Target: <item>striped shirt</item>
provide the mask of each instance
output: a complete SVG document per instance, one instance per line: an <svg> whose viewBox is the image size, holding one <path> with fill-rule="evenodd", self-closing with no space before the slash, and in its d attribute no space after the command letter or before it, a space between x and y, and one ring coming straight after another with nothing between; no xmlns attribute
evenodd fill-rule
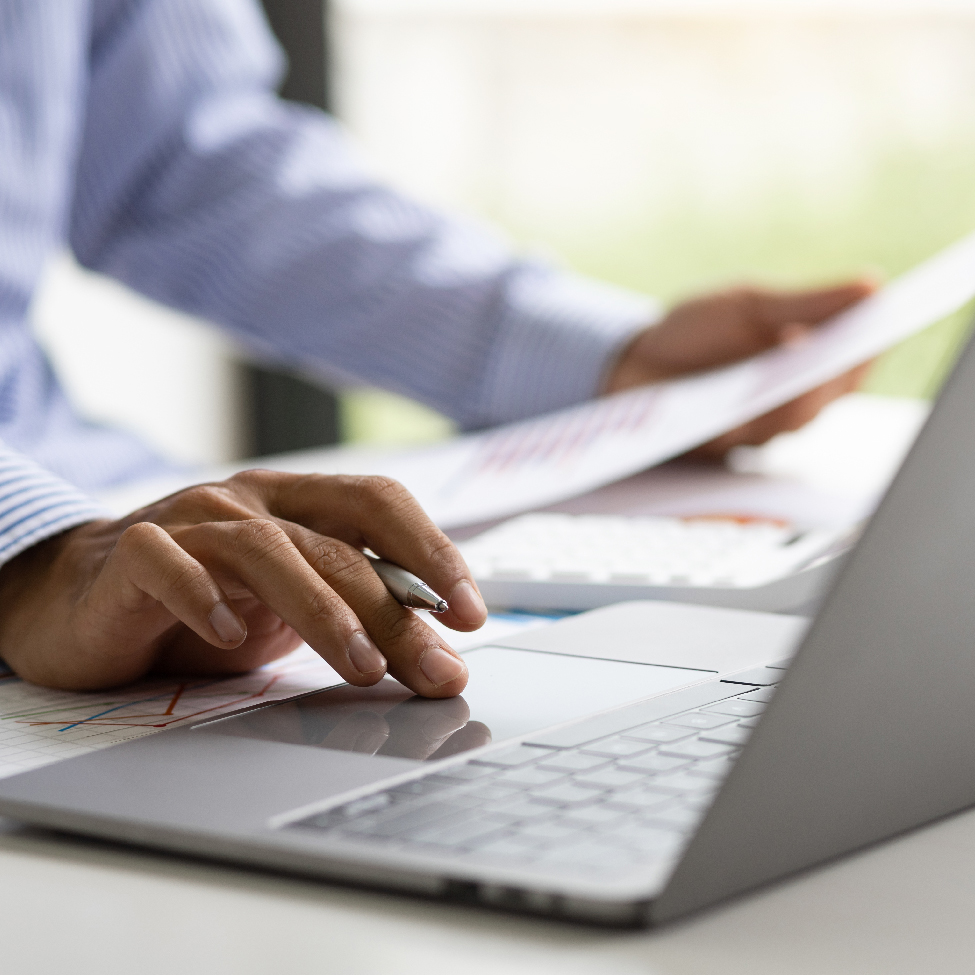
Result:
<svg viewBox="0 0 975 975"><path fill-rule="evenodd" d="M66 246L84 264L166 304L210 320L263 356L316 370L330 380L368 382L417 398L473 429L570 405L594 395L612 355L655 314L651 300L512 255L506 243L486 228L418 204L376 181L336 122L318 111L284 103L273 95L284 61L254 0L0 0L0 564L36 541L99 515L87 493L158 472L167 463L129 434L87 423L76 415L27 324L27 310L47 260Z"/></svg>

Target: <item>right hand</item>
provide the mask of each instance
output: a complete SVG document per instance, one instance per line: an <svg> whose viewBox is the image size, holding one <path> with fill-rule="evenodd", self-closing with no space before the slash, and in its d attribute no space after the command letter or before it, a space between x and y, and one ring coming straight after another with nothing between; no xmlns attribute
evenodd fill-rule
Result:
<svg viewBox="0 0 975 975"><path fill-rule="evenodd" d="M282 656L306 640L347 682L362 686L377 683L387 672L421 696L450 697L462 692L468 678L465 663L413 612L401 606L388 592L360 550L366 547L412 571L448 600L450 609L438 619L455 630L476 630L486 619L486 609L461 555L403 486L387 478L288 474L257 470L182 491L121 519L89 522L30 548L0 569L0 656L23 678L43 685L75 690L93 690L127 683L152 672L225 675L243 672Z"/></svg>

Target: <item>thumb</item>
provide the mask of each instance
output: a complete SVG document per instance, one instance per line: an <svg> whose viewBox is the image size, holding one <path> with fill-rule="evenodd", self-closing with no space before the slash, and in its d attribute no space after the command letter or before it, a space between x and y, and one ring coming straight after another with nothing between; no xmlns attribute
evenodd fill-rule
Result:
<svg viewBox="0 0 975 975"><path fill-rule="evenodd" d="M759 293L756 305L757 315L762 325L771 330L778 330L779 341L795 341L808 331L808 326L818 324L872 294L879 285L875 279L865 277L860 279L832 287L799 291L767 291Z"/></svg>

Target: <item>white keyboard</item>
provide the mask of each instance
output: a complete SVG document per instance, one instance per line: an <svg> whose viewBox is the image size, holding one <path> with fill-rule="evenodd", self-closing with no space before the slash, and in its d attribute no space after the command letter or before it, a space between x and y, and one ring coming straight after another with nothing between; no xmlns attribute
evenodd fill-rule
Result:
<svg viewBox="0 0 975 975"><path fill-rule="evenodd" d="M656 598L769 611L800 611L811 607L842 561L839 557L854 539L850 529L800 529L777 521L704 518L641 517L536 513L515 518L458 545L489 605L509 608L582 610L630 599Z"/></svg>

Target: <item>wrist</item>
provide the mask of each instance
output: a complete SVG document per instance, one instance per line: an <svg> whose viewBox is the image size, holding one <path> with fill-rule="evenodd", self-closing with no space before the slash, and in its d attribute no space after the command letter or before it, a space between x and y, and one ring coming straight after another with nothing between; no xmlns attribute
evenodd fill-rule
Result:
<svg viewBox="0 0 975 975"><path fill-rule="evenodd" d="M658 323L654 323L636 334L617 354L609 365L600 391L600 395L609 395L640 386L664 380L670 375L665 369L656 367L657 355L655 351Z"/></svg>

